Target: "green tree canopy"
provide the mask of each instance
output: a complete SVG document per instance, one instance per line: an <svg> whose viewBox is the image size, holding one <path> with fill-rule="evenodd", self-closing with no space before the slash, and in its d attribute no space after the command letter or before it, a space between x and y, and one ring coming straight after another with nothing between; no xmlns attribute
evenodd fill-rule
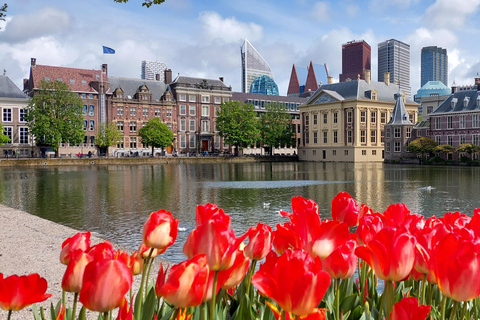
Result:
<svg viewBox="0 0 480 320"><path fill-rule="evenodd" d="M237 101L229 101L223 103L217 115L216 122L216 127L219 132L219 135L224 138L224 143L235 146L237 148L249 146L254 144L258 136L258 131L256 113L254 106L251 104L247 104Z"/></svg>
<svg viewBox="0 0 480 320"><path fill-rule="evenodd" d="M102 123L100 124L98 133L96 135L95 140L95 144L100 147L107 147L107 148L113 145L116 145L121 139L121 133L116 124L112 122L108 123Z"/></svg>
<svg viewBox="0 0 480 320"><path fill-rule="evenodd" d="M454 151L454 149L451 145L445 144L443 145L439 145L435 147L434 152L440 153L444 153L446 154L450 153Z"/></svg>
<svg viewBox="0 0 480 320"><path fill-rule="evenodd" d="M6 135L5 136L5 131L3 126L2 125L1 123L0 125L0 145L2 145L6 143L8 143L12 140Z"/></svg>
<svg viewBox="0 0 480 320"><path fill-rule="evenodd" d="M455 152L460 153L467 153L471 156L472 154L476 152L480 152L480 147L470 143L466 143L459 145L455 150Z"/></svg>
<svg viewBox="0 0 480 320"><path fill-rule="evenodd" d="M259 129L262 143L266 146L274 147L285 144L289 145L293 143L294 135L292 128L292 115L286 112L286 110L284 106L278 103L271 103L266 105L266 112L261 114L259 121Z"/></svg>
<svg viewBox="0 0 480 320"><path fill-rule="evenodd" d="M36 138L36 142L52 146L53 150L58 154L58 149L61 142L67 142L73 145L81 143L84 139L82 108L83 103L77 94L70 91L68 85L60 81L48 82L42 80L39 85L39 89L30 100L27 110L26 119L31 132Z"/></svg>
<svg viewBox="0 0 480 320"><path fill-rule="evenodd" d="M147 8L151 6L153 4L161 4L165 2L165 0L145 0L144 2L143 0L142 6L146 6ZM114 0L115 2L120 3L126 3L129 1L127 0Z"/></svg>
<svg viewBox="0 0 480 320"><path fill-rule="evenodd" d="M412 153L421 153L422 155L431 153L435 151L435 148L438 144L433 140L427 137L421 137L416 139L409 143L407 150Z"/></svg>
<svg viewBox="0 0 480 320"><path fill-rule="evenodd" d="M159 148L163 149L171 145L174 138L174 136L172 132L165 123L164 123L157 117L151 119L139 130L139 134L142 139L142 144L147 145L152 147L152 157L154 154L154 148Z"/></svg>

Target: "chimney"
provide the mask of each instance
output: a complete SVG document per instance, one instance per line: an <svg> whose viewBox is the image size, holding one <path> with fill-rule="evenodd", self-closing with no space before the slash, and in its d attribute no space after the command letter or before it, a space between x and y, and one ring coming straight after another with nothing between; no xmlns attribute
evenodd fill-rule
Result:
<svg viewBox="0 0 480 320"><path fill-rule="evenodd" d="M166 69L164 72L164 79L166 84L168 84L172 82L172 70L170 69Z"/></svg>
<svg viewBox="0 0 480 320"><path fill-rule="evenodd" d="M106 74L108 73L107 70L108 72L107 64L102 64L102 72Z"/></svg>
<svg viewBox="0 0 480 320"><path fill-rule="evenodd" d="M31 58L31 65L32 67L36 66L36 58Z"/></svg>
<svg viewBox="0 0 480 320"><path fill-rule="evenodd" d="M155 74L155 79L156 81L160 81L160 74L156 73L158 74Z"/></svg>
<svg viewBox="0 0 480 320"><path fill-rule="evenodd" d="M333 77L331 76L327 76L327 84L332 84L333 82Z"/></svg>
<svg viewBox="0 0 480 320"><path fill-rule="evenodd" d="M23 91L27 91L29 89L28 86L29 79L24 78L23 81Z"/></svg>
<svg viewBox="0 0 480 320"><path fill-rule="evenodd" d="M371 82L371 70L367 69L365 69L364 72L366 82L369 83Z"/></svg>
<svg viewBox="0 0 480 320"><path fill-rule="evenodd" d="M480 77L477 72L477 77L475 77L475 84L477 87L477 91L480 91Z"/></svg>
<svg viewBox="0 0 480 320"><path fill-rule="evenodd" d="M387 86L390 84L390 72L384 72L384 81Z"/></svg>
<svg viewBox="0 0 480 320"><path fill-rule="evenodd" d="M224 80L224 77L219 77L219 79L223 84Z"/></svg>

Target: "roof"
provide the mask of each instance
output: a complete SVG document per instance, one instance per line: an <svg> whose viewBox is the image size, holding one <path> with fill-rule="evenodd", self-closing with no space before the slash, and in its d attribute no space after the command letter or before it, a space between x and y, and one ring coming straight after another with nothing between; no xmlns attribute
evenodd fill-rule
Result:
<svg viewBox="0 0 480 320"><path fill-rule="evenodd" d="M222 81L213 79L198 78L192 77L181 76L179 75L176 79L175 78L171 84L171 85L176 86L180 86L184 85L190 87L196 87L202 89L211 89L215 87L220 88L229 88Z"/></svg>
<svg viewBox="0 0 480 320"><path fill-rule="evenodd" d="M411 122L403 100L403 96L401 92L400 91L395 94L395 97L396 101L392 112L390 121L386 124L391 125L403 125L407 124L409 125L413 125L413 123Z"/></svg>
<svg viewBox="0 0 480 320"><path fill-rule="evenodd" d="M448 95L451 93L451 89L442 82L440 81L428 81L428 82L418 90L416 96L415 94L415 99L419 99L423 97L427 97L433 95L437 95L441 96L444 95Z"/></svg>
<svg viewBox="0 0 480 320"><path fill-rule="evenodd" d="M152 95L152 99L158 102L165 93L168 87L168 85L161 81L153 80L136 79L132 78L117 77L109 76L110 91L113 92L120 87L124 92L125 97L129 96L133 98L135 94L142 85L146 85Z"/></svg>
<svg viewBox="0 0 480 320"><path fill-rule="evenodd" d="M370 100L371 93L374 89L377 93L377 100L379 101L396 102L395 95L399 90L399 86L395 84L387 84L383 82L372 81L368 82L361 79L351 81L322 85L309 100L307 104L321 103L322 101L316 101L319 99L323 92L327 93L338 100L342 100L338 98L340 97L346 100ZM414 103L412 100L407 98L407 103ZM336 92L335 96L330 92ZM330 101L323 101L326 102L332 102Z"/></svg>
<svg viewBox="0 0 480 320"><path fill-rule="evenodd" d="M303 98L296 96L276 96L259 94L247 93L238 92L234 92L233 91L231 100L237 101L241 101L245 102L249 100L262 100L276 102L286 102L303 103L307 101L307 98Z"/></svg>
<svg viewBox="0 0 480 320"><path fill-rule="evenodd" d="M466 91L459 91L452 94L441 103L438 108L433 111L432 114L451 112L462 112L467 111L480 110L480 102L477 103L477 99L480 101L480 92L475 90L468 90Z"/></svg>
<svg viewBox="0 0 480 320"><path fill-rule="evenodd" d="M6 75L0 75L0 98L9 98L28 99L24 92L17 87Z"/></svg>
<svg viewBox="0 0 480 320"><path fill-rule="evenodd" d="M95 82L103 80L104 82L108 82L108 77L105 73L102 80L101 75L101 70L83 69L64 67L41 65L33 65L31 68L31 81L33 81L33 88L38 88L41 80L53 81L58 80L66 83L71 91L78 92L97 92L90 85L91 82Z"/></svg>

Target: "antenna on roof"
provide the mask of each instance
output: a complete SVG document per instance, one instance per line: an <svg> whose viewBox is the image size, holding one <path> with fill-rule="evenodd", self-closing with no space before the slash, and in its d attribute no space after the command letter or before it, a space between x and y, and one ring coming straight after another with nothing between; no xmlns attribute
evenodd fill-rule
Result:
<svg viewBox="0 0 480 320"><path fill-rule="evenodd" d="M5 69L3 69L3 75L6 76L7 70Z"/></svg>

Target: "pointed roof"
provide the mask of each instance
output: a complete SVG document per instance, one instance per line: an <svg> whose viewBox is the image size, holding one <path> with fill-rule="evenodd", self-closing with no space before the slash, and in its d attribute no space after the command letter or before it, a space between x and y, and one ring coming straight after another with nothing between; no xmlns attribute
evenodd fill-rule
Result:
<svg viewBox="0 0 480 320"><path fill-rule="evenodd" d="M394 108L391 115L391 119L388 123L388 125L413 125L413 123L411 123L404 103L402 94L399 89L399 91L393 96L395 96L395 100L396 100Z"/></svg>
<svg viewBox="0 0 480 320"><path fill-rule="evenodd" d="M313 64L311 60L308 68L308 72L306 81L305 86L304 92L312 91L313 92L317 90L318 88L318 84L313 66Z"/></svg>
<svg viewBox="0 0 480 320"><path fill-rule="evenodd" d="M292 69L290 80L287 92L287 95L298 94L300 93L300 86L298 77L296 69L295 64L293 64Z"/></svg>
<svg viewBox="0 0 480 320"><path fill-rule="evenodd" d="M23 99L27 100L27 96L14 84L8 76L4 75L0 75L0 98L6 98Z"/></svg>

